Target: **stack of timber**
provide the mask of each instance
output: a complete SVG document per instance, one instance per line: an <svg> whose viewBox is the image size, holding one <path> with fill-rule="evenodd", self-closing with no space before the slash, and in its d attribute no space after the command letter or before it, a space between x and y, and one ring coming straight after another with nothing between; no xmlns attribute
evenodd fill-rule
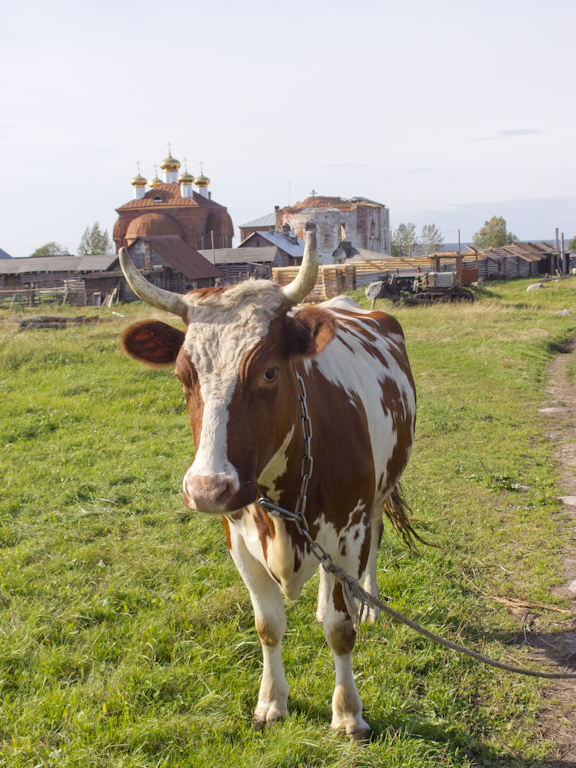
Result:
<svg viewBox="0 0 576 768"><path fill-rule="evenodd" d="M346 291L354 290L355 284L356 264L351 264L320 265L317 281L314 288L306 298L305 302L320 302L339 295ZM281 286L285 286L294 280L299 270L298 266L291 267L272 268L272 278L275 283Z"/></svg>
<svg viewBox="0 0 576 768"><path fill-rule="evenodd" d="M519 242L504 247L474 252L472 248L467 252L462 253L462 269L467 270L478 269L478 279L509 279L535 275L554 274L559 265L558 254L549 246L543 243ZM396 258L383 256L382 260L356 261L347 264L325 265L320 267L316 286L305 301L318 302L332 298L348 290L360 289L389 275L412 273L427 273L431 271L430 258L425 256L405 258ZM294 279L298 271L298 267L272 268L273 281L284 286ZM439 264L439 272L456 272L456 259L451 260L446 253ZM576 267L576 257L571 257L570 266Z"/></svg>

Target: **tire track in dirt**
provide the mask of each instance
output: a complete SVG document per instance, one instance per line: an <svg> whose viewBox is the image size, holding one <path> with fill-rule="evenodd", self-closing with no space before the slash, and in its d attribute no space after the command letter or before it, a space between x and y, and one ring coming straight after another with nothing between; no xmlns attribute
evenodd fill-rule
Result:
<svg viewBox="0 0 576 768"><path fill-rule="evenodd" d="M555 595L574 602L576 595L568 588L576 579L576 385L568 379L568 371L575 361L576 337L561 350L548 369L549 379L545 389L548 399L540 408L549 430L548 436L555 446L554 455L557 462L562 496L564 500L564 512L559 523L562 536L566 542L562 550L563 580L552 590ZM555 753L545 764L550 768L565 768L576 765L576 686L572 683L558 681L546 686L545 694L548 704L538 720L544 737L556 745ZM573 616L564 620L545 616L538 619L538 630L532 629L529 613L525 617L525 623L530 629L525 635L527 642L542 661L554 662L555 666L573 672L576 668L576 607L573 603ZM536 616L531 621L536 624Z"/></svg>

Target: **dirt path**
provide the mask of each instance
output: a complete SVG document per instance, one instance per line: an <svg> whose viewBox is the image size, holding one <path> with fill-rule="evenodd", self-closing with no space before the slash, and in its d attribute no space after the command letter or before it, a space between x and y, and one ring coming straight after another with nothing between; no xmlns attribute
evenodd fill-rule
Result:
<svg viewBox="0 0 576 768"><path fill-rule="evenodd" d="M545 391L549 399L540 407L549 427L549 436L555 445L555 457L558 462L562 493L565 503L561 524L566 542L562 552L563 560L563 580L554 590L555 594L566 599L575 600L576 596L569 588L576 578L576 386L568 380L567 373L576 355L576 338L561 351L549 367L549 381ZM544 737L556 743L556 752L547 764L551 768L558 768L576 764L576 686L567 682L559 681L548 685L546 695L551 704L540 719ZM576 603L573 617L552 618L549 614L538 619L529 615L525 616L526 639L540 658L553 660L563 668L576 669Z"/></svg>

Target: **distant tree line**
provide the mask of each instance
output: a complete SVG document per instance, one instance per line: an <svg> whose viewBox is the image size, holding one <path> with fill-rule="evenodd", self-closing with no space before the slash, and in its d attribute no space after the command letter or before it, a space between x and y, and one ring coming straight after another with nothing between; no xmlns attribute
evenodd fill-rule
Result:
<svg viewBox="0 0 576 768"><path fill-rule="evenodd" d="M428 256L432 253L441 250L444 244L442 231L433 224L424 225L418 235L416 231L416 225L410 222L400 224L393 234L391 244L391 255L395 257L409 257L415 255L423 255ZM474 234L473 239L474 246L479 249L495 248L510 244L518 240L517 236L507 230L507 225L504 218L494 216L488 221ZM576 249L576 238L572 238L568 246L569 250Z"/></svg>
<svg viewBox="0 0 576 768"><path fill-rule="evenodd" d="M102 231L98 221L91 227L87 227L82 237L77 250L77 256L87 256L111 254L114 253L114 244L108 234L107 230ZM52 256L71 255L67 247L54 241L51 241L36 249L30 257Z"/></svg>
<svg viewBox="0 0 576 768"><path fill-rule="evenodd" d="M424 255L428 256L432 253L441 249L444 243L442 231L433 224L423 225L419 236L416 232L416 225L411 222L405 224L400 224L393 234L391 244L391 255L394 257L409 257L415 255Z"/></svg>

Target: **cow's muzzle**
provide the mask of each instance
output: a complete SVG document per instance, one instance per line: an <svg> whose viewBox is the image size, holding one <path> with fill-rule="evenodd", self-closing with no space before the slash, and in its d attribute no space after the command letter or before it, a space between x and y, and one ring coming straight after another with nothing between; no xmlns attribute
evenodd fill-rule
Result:
<svg viewBox="0 0 576 768"><path fill-rule="evenodd" d="M237 480L231 476L223 474L215 475L188 475L184 478L183 487L183 496L184 502L189 509L210 514L226 514L239 508L237 500L238 490Z"/></svg>

